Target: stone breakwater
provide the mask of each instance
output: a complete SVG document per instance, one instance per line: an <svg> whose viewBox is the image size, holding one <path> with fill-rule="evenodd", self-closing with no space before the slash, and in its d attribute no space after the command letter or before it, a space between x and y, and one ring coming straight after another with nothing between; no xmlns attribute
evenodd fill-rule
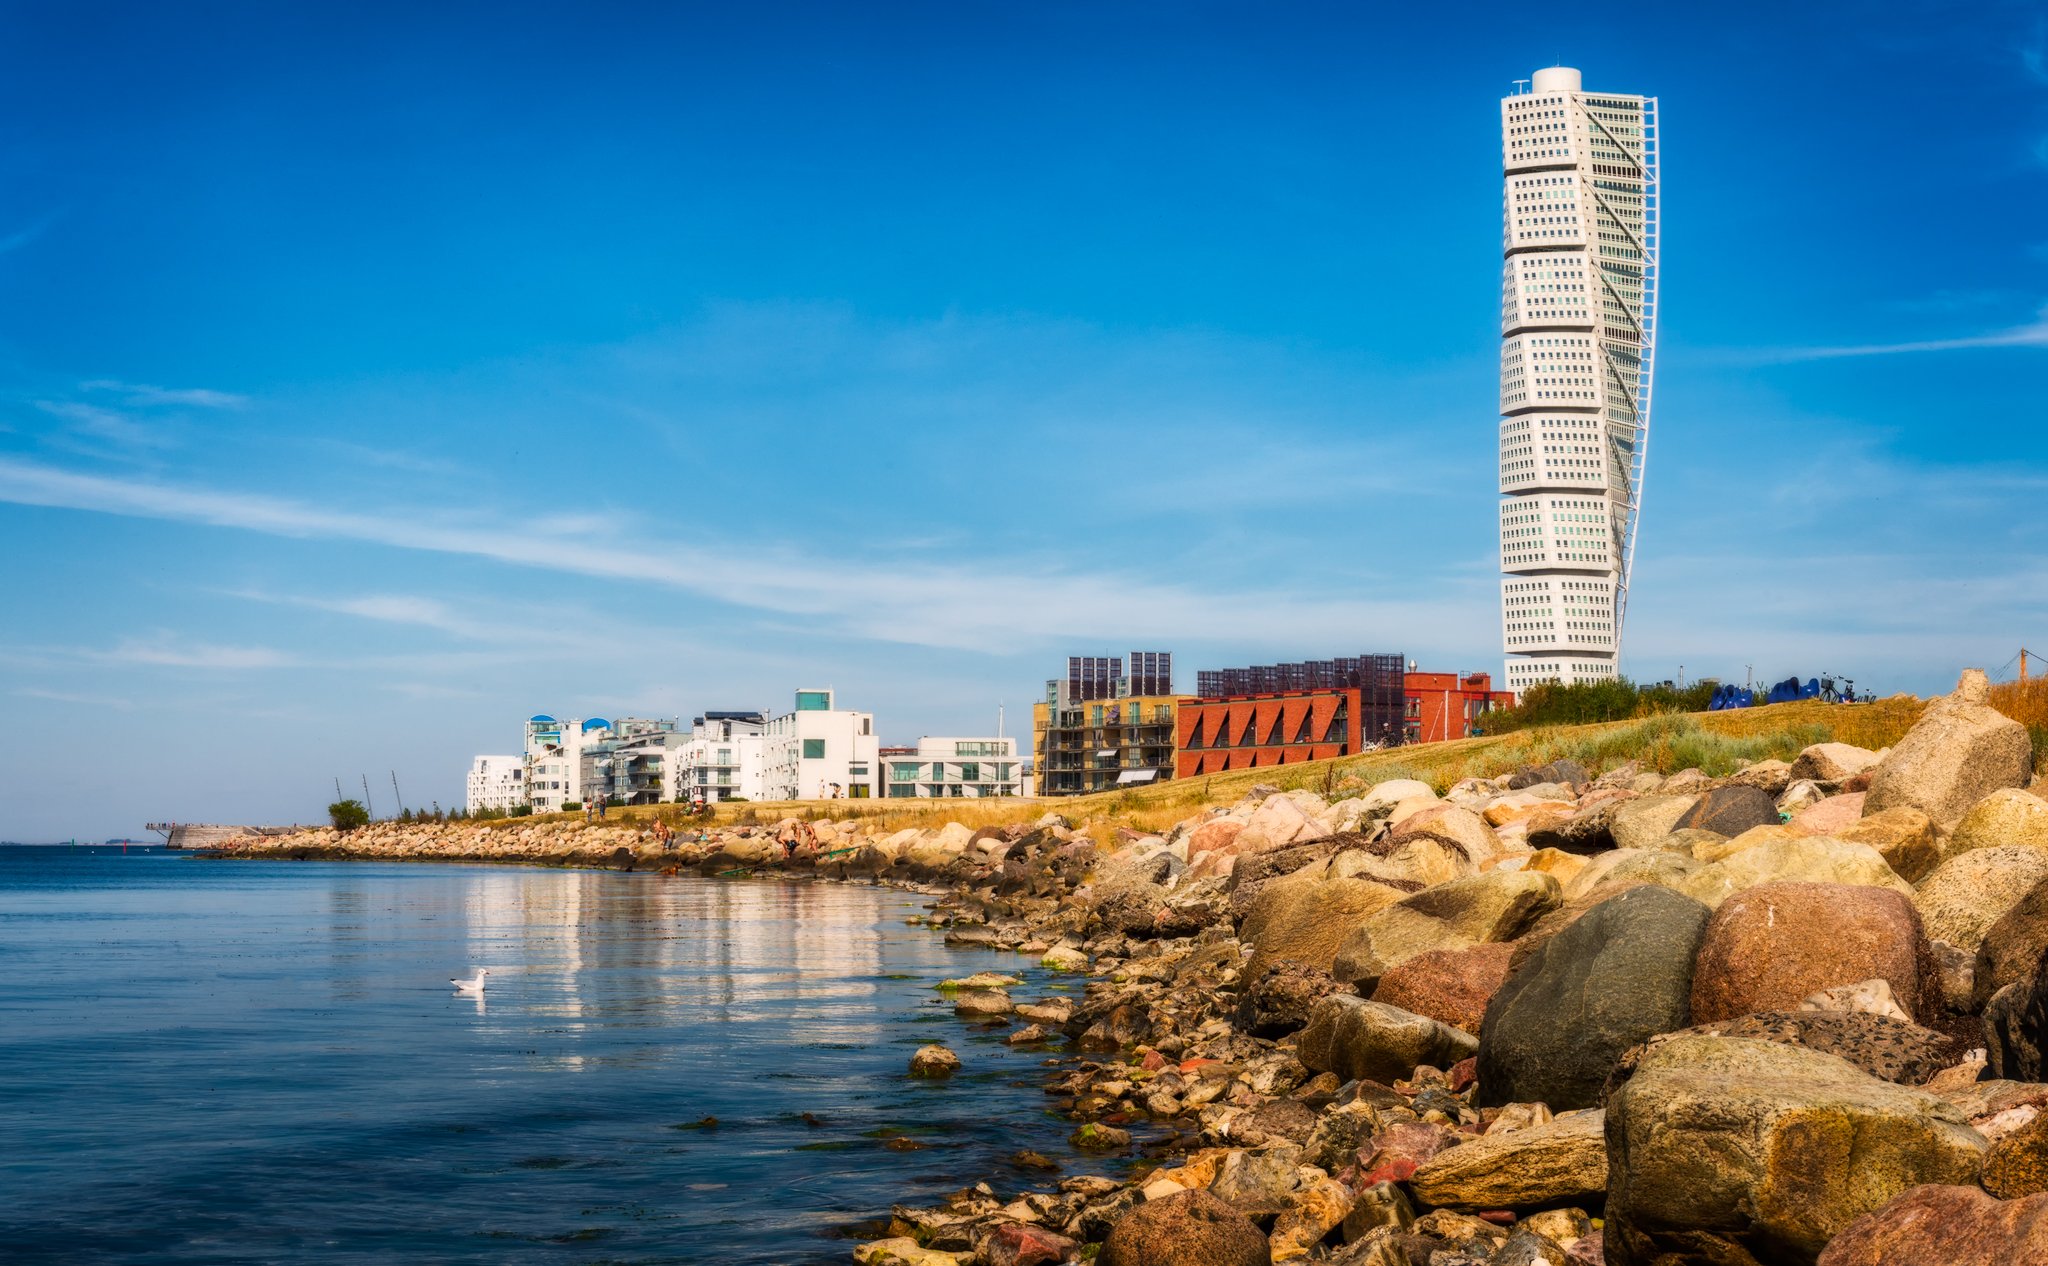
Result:
<svg viewBox="0 0 2048 1266"><path fill-rule="evenodd" d="M1721 778L1559 764L1447 788L1390 780L1336 800L1263 788L1156 833L1085 831L1052 814L1026 827L875 832L855 821L731 828L668 853L631 826L390 827L262 841L237 853L589 864L883 880L938 892L928 920L954 942L1007 948L1091 977L1082 1000L1012 998L1015 979L988 975L950 983L961 1023L1008 1028L1011 1043L1066 1047L1047 1088L1082 1148L1138 1160L1123 1178L1081 1174L1019 1192L980 1182L929 1206L899 1205L853 1256L874 1266L1025 1266L1092 1259L1107 1266L1221 1266L1309 1259L1369 1266L2048 1263L2048 802L2032 794L2029 735L1986 705L1982 674L1970 674L1886 753L1828 743ZM959 1057L928 1047L905 1075L949 1076Z"/></svg>

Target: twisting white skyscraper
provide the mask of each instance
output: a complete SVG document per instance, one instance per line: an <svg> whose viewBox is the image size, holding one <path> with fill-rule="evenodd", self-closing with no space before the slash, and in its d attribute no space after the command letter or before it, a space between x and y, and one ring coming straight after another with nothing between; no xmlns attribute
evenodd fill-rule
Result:
<svg viewBox="0 0 2048 1266"><path fill-rule="evenodd" d="M1616 674L1640 509L1650 414L1658 244L1658 174L1655 98L1583 91L1578 70L1554 68L1537 71L1529 90L1503 99L1504 241L1500 407L1500 524L1503 634L1508 688L1518 691L1546 679L1568 683L1612 679Z"/></svg>

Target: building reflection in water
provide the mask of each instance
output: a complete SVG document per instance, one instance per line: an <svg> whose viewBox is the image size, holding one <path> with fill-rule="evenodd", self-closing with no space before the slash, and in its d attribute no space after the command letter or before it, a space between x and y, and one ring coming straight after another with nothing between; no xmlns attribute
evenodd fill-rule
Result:
<svg viewBox="0 0 2048 1266"><path fill-rule="evenodd" d="M778 1041L861 1044L881 1040L883 1027L874 1000L881 991L886 900L876 890L769 881L720 882L692 877L507 869L468 872L460 897L471 964L491 966L490 1008L478 1007L477 1024L488 1027L541 1021L547 1034L572 1037L594 1030L648 1029L648 1043L628 1051L606 1042L605 1062L659 1063L667 1056L662 1034L681 1024L772 1027ZM543 1064L574 1070L595 1058L571 1042L534 1056Z"/></svg>

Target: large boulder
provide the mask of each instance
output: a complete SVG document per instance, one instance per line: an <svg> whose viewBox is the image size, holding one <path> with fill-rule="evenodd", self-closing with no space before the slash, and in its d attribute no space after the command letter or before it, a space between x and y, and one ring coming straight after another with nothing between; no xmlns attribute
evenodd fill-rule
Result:
<svg viewBox="0 0 2048 1266"><path fill-rule="evenodd" d="M1808 838L1788 825L1774 822L1750 828L1733 837L1726 837L1710 832L1700 832L1705 837L1694 844L1692 855L1704 863L1713 863L1763 844Z"/></svg>
<svg viewBox="0 0 2048 1266"><path fill-rule="evenodd" d="M1657 848L1660 840L1677 828L1678 822L1699 802L1697 796L1652 794L1618 804L1610 815L1609 830L1616 848Z"/></svg>
<svg viewBox="0 0 2048 1266"><path fill-rule="evenodd" d="M1996 790L2028 786L2034 761L2027 727L1988 706L1988 685L1981 670L1967 670L1955 693L1933 701L1874 771L1866 801L1866 813L1877 813L1902 804L1922 810L1943 830L1953 829L1973 806Z"/></svg>
<svg viewBox="0 0 2048 1266"><path fill-rule="evenodd" d="M1800 752L1791 765L1790 776L1795 780L1810 780L1826 783L1840 783L1873 769L1881 759L1879 753L1844 743L1829 742L1810 746Z"/></svg>
<svg viewBox="0 0 2048 1266"><path fill-rule="evenodd" d="M1756 826L1779 824L1780 818L1773 794L1758 787L1742 784L1732 784L1715 788L1707 792L1675 822L1674 829L1704 829L1732 838Z"/></svg>
<svg viewBox="0 0 2048 1266"><path fill-rule="evenodd" d="M1104 1266L1272 1266L1267 1238L1247 1215L1207 1191L1193 1190L1140 1204L1121 1217L1112 1227L1097 1260Z"/></svg>
<svg viewBox="0 0 2048 1266"><path fill-rule="evenodd" d="M1453 804L1435 804L1391 825L1388 843L1395 847L1417 837L1428 837L1454 845L1476 863L1483 863L1500 854L1503 846L1494 831L1479 814L1467 808Z"/></svg>
<svg viewBox="0 0 2048 1266"><path fill-rule="evenodd" d="M1520 871L1495 871L1445 883L1409 896L1364 921L1343 943L1332 968L1333 977L1368 990L1390 969L1426 951L1513 940L1538 918L1562 902L1561 886L1550 875Z"/></svg>
<svg viewBox="0 0 2048 1266"><path fill-rule="evenodd" d="M1567 897L1575 901L1598 888L1626 884L1649 883L1678 890L1705 866L1686 853L1657 850L1617 850L1598 858L1575 878L1567 889Z"/></svg>
<svg viewBox="0 0 2048 1266"><path fill-rule="evenodd" d="M1919 883L1914 899L1929 937L1974 953L1994 924L2048 877L2048 850L2023 847L1980 848L1944 861Z"/></svg>
<svg viewBox="0 0 2048 1266"><path fill-rule="evenodd" d="M1923 998L1922 967L1932 961L1915 907L1905 896L1887 889L1842 884L1774 883L1759 885L1732 895L1715 911L1701 943L1690 996L1693 1023L1709 1023L1761 1011L1796 1010L1803 999L1822 989L1882 978L1910 1014L1923 1020L1939 1009L1938 986L1931 997Z"/></svg>
<svg viewBox="0 0 2048 1266"><path fill-rule="evenodd" d="M1412 1195L1427 1205L1470 1211L1493 1209L1539 1209L1562 1203L1596 1201L1606 1189L1608 1177L1604 1116L1598 1109L1571 1113L1526 1128L1488 1134L1445 1150L1423 1163L1408 1181Z"/></svg>
<svg viewBox="0 0 2048 1266"><path fill-rule="evenodd" d="M1332 860L1347 846L1355 846L1358 841L1354 839L1330 839L1311 841L1274 850L1235 857L1225 882L1233 917L1242 920L1267 886L1285 880L1307 883L1329 876Z"/></svg>
<svg viewBox="0 0 2048 1266"><path fill-rule="evenodd" d="M1872 1078L1839 1058L1798 1047L1738 1038L1689 1037L1648 1050L1608 1102L1606 1122L1610 1178L1606 1208L1606 1260L1616 1266L1674 1263L1812 1262L1830 1240L1857 1218L1922 1183L1974 1183L1985 1143L1954 1107L1931 1095Z"/></svg>
<svg viewBox="0 0 2048 1266"><path fill-rule="evenodd" d="M1736 892L1764 883L1800 881L1874 886L1891 889L1910 898L1913 890L1869 847L1819 837L1771 840L1704 867L1687 880L1682 891L1715 908Z"/></svg>
<svg viewBox="0 0 2048 1266"><path fill-rule="evenodd" d="M1752 1038L1798 1046L1841 1057L1872 1076L1900 1084L1919 1085L1958 1060L1963 1044L1954 1038L1899 1019L1863 1012L1800 1010L1755 1013L1659 1036L1623 1058L1611 1085L1625 1078L1642 1054L1662 1043L1697 1036Z"/></svg>
<svg viewBox="0 0 2048 1266"><path fill-rule="evenodd" d="M1863 844L1875 849L1901 878L1909 882L1918 882L1939 865L1943 857L1938 834L1931 819L1919 810L1908 806L1897 806L1879 813L1867 815L1839 830L1825 833L1845 842ZM1845 801L1848 796L1834 797Z"/></svg>
<svg viewBox="0 0 2048 1266"><path fill-rule="evenodd" d="M2043 880L2030 889L1988 928L1977 950L1973 987L1975 1000L1981 1004L2006 985L2015 983L2036 972L2037 964L2048 949L2048 880Z"/></svg>
<svg viewBox="0 0 2048 1266"><path fill-rule="evenodd" d="M1310 874L1299 881L1292 877L1267 884L1255 899L1240 929L1240 939L1253 947L1252 957L1246 968L1248 977L1284 958L1329 972L1346 940L1368 920L1407 896L1400 890L1361 878L1328 878Z"/></svg>
<svg viewBox="0 0 2048 1266"><path fill-rule="evenodd" d="M1238 855L1261 853L1318 837L1324 833L1312 814L1288 795L1272 795L1263 800L1232 841Z"/></svg>
<svg viewBox="0 0 2048 1266"><path fill-rule="evenodd" d="M1591 854L1614 848L1616 843L1612 833L1613 814L1624 801L1610 799L1563 816L1545 816L1531 819L1526 840L1531 848L1557 849L1576 854Z"/></svg>
<svg viewBox="0 0 2048 1266"><path fill-rule="evenodd" d="M1238 1027L1245 1032L1262 1037L1278 1037L1299 1030L1309 1022L1318 1003L1335 989L1335 983L1325 970L1288 959L1276 959L1257 972L1246 970L1237 1015Z"/></svg>
<svg viewBox="0 0 2048 1266"><path fill-rule="evenodd" d="M1803 803L1794 810L1789 826L1800 835L1837 837L1856 826L1864 817L1863 808L1865 793L1858 792L1828 796ZM1789 805L1781 798L1780 809L1784 812Z"/></svg>
<svg viewBox="0 0 2048 1266"><path fill-rule="evenodd" d="M1332 1072L1345 1080L1360 1078L1386 1083L1409 1076L1420 1065L1446 1069L1474 1054L1479 1044L1470 1034L1427 1017L1353 995L1331 994L1317 1004L1309 1024L1299 1035L1297 1057L1304 1067L1316 1072Z"/></svg>
<svg viewBox="0 0 2048 1266"><path fill-rule="evenodd" d="M2048 800L2016 788L2005 788L1992 793L1972 806L1956 825L1944 851L1950 858L1973 849L2006 846L2023 846L2048 849Z"/></svg>
<svg viewBox="0 0 2048 1266"><path fill-rule="evenodd" d="M1414 891L1474 875L1478 868L1459 845L1433 836L1412 836L1397 845L1384 841L1378 846L1392 849L1383 855L1374 849L1360 849L1341 853L1332 859L1330 873L1334 876L1367 878Z"/></svg>
<svg viewBox="0 0 2048 1266"><path fill-rule="evenodd" d="M1624 1052L1653 1036L1688 1026L1694 961L1711 912L1704 905L1667 889L1645 884L1599 904L1550 939L1504 984L1486 1009L1481 1031L1477 1103L1496 1106L1514 1102L1543 1102L1558 1110L1597 1107L1605 1080Z"/></svg>
<svg viewBox="0 0 2048 1266"><path fill-rule="evenodd" d="M2048 1192L2048 1118L2037 1115L2016 1129L1995 1140L1986 1156L1982 1182L1986 1190L2003 1199L2012 1199Z"/></svg>
<svg viewBox="0 0 2048 1266"><path fill-rule="evenodd" d="M1380 978L1372 999L1441 1021L1470 1033L1478 1033L1487 1004L1506 980L1515 951L1510 943L1488 943L1460 949L1428 951L1402 962Z"/></svg>
<svg viewBox="0 0 2048 1266"><path fill-rule="evenodd" d="M2043 955L2034 974L2000 988L1983 1007L1982 1028L1985 1039L1989 1074L1995 1078L2032 1082L2048 1080L2048 976L2039 969L2048 965L2048 954Z"/></svg>
<svg viewBox="0 0 2048 1266"><path fill-rule="evenodd" d="M1430 784L1414 779L1391 779L1377 783L1360 798L1368 811L1377 810L1385 811L1403 802L1423 798L1435 798L1435 793Z"/></svg>
<svg viewBox="0 0 2048 1266"><path fill-rule="evenodd" d="M1818 1258L1818 1266L2017 1266L2023 1263L2048 1262L2048 1194L2001 1201L1970 1185L1925 1185L1907 1191L1881 1208L1857 1218L1832 1240Z"/></svg>

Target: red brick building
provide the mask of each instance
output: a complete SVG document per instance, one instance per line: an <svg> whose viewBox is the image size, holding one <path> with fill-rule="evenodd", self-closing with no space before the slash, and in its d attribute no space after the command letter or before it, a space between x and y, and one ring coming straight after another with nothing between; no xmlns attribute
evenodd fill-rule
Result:
<svg viewBox="0 0 2048 1266"><path fill-rule="evenodd" d="M1349 755L1361 749L1361 690L1351 688L1297 691L1182 701L1177 711L1176 778Z"/></svg>
<svg viewBox="0 0 2048 1266"><path fill-rule="evenodd" d="M1515 697L1512 691L1493 691L1489 672L1466 674L1408 671L1405 676L1406 712L1404 743L1433 742L1472 736L1479 717L1492 709L1514 707Z"/></svg>

